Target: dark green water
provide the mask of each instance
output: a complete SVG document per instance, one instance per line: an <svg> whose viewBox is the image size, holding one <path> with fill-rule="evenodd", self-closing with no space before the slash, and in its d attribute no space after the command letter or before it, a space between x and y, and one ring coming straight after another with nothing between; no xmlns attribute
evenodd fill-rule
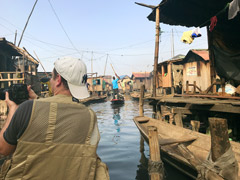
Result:
<svg viewBox="0 0 240 180"><path fill-rule="evenodd" d="M110 179L113 180L149 180L148 171L149 147L142 139L139 131L133 122L133 118L138 115L139 111L138 102L126 98L125 104L121 106L112 106L109 100L103 103L99 103L88 105L97 113L98 122L101 138L98 148L98 154L102 160L102 161L106 163L109 169ZM167 180L187 180L190 179L184 176L174 169L168 165L164 163L166 177L164 178ZM145 103L144 108L144 115L151 117L152 115L152 107Z"/></svg>

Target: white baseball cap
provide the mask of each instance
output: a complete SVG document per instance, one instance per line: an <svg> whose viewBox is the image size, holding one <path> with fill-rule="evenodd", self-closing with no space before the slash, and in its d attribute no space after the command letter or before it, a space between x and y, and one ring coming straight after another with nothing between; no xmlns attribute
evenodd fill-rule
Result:
<svg viewBox="0 0 240 180"><path fill-rule="evenodd" d="M83 99L89 97L89 94L86 86L87 80L87 68L84 62L81 60L77 58L69 57L64 57L56 60L54 64L54 67L59 74L67 81L69 87L70 93L71 91L72 96L78 99Z"/></svg>

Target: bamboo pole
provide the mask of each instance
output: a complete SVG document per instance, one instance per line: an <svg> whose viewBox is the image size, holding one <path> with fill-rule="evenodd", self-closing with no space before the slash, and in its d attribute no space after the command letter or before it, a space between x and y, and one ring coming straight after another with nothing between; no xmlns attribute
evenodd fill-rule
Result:
<svg viewBox="0 0 240 180"><path fill-rule="evenodd" d="M144 102L144 97L145 85L141 85L140 93L139 102L139 114L140 116L144 116L144 108L143 110Z"/></svg>
<svg viewBox="0 0 240 180"><path fill-rule="evenodd" d="M150 163L149 171L150 177L151 175L151 180L159 180L163 179L164 175L163 170L163 164L161 160L160 153L160 148L158 139L158 135L157 128L152 126L151 126L149 127L148 128L149 140L149 144L150 160L149 165Z"/></svg>
<svg viewBox="0 0 240 180"><path fill-rule="evenodd" d="M156 18L155 20L156 24L156 28L155 43L155 50L154 63L153 78L153 92L152 96L155 97L156 97L156 86L157 70L158 61L159 49L159 40L160 24L160 10L159 5L156 9Z"/></svg>
<svg viewBox="0 0 240 180"><path fill-rule="evenodd" d="M37 55L35 51L33 51L38 60L42 67L44 71L44 72L48 78L48 75L43 65Z"/></svg>
<svg viewBox="0 0 240 180"><path fill-rule="evenodd" d="M18 46L19 47L22 39L27 26L31 16L38 1L39 0L36 0L34 5L28 18L24 28L21 36L19 41Z"/></svg>

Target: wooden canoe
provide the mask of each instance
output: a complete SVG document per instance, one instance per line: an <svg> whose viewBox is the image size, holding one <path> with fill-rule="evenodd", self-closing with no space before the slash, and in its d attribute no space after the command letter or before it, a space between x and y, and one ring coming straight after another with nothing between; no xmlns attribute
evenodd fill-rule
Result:
<svg viewBox="0 0 240 180"><path fill-rule="evenodd" d="M124 99L112 99L111 101L112 105L123 104L124 104Z"/></svg>
<svg viewBox="0 0 240 180"><path fill-rule="evenodd" d="M134 121L144 139L148 142L148 130L147 130L149 126L155 126L158 130L158 134L159 144L161 147L161 157L163 161L171 165L186 175L195 180L197 176L197 172L194 166L189 163L186 159L180 152L177 145L182 144L186 145L188 149L192 152L192 154L196 157L201 161L207 160L211 146L211 138L210 136L177 126L155 119L147 117L142 117L138 116L134 118ZM235 142L231 141L232 149L238 162L238 166L240 167L240 143ZM240 177L240 169L237 176Z"/></svg>

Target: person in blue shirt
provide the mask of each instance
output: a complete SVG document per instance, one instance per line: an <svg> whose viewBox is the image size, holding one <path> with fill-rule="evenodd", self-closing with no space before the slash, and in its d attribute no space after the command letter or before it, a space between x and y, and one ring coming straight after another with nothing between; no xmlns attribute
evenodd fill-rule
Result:
<svg viewBox="0 0 240 180"><path fill-rule="evenodd" d="M113 99L116 99L115 96L116 94L117 96L117 100L118 98L119 100L118 86L118 81L120 78L116 73L115 74L117 78L117 79L113 76L112 86L113 88Z"/></svg>

